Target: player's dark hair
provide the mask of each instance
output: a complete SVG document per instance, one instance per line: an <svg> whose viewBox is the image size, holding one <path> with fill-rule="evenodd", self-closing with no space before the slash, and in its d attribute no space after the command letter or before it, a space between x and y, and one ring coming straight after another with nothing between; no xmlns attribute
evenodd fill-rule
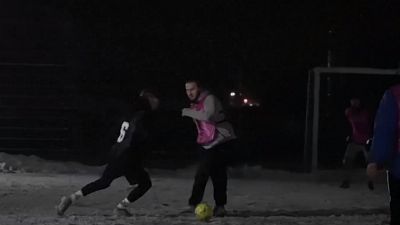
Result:
<svg viewBox="0 0 400 225"><path fill-rule="evenodd" d="M198 87L203 87L202 82L198 79L193 78L189 78L185 80L185 83L196 83Z"/></svg>
<svg viewBox="0 0 400 225"><path fill-rule="evenodd" d="M153 89L145 88L146 89L142 89L139 94L139 96L143 97L150 96L158 97L158 93L154 90Z"/></svg>
<svg viewBox="0 0 400 225"><path fill-rule="evenodd" d="M132 110L135 111L141 110L150 111L151 109L150 102L149 104L148 96L154 96L156 97L157 95L155 91L148 89L143 89L134 97L133 102L133 104L131 104Z"/></svg>

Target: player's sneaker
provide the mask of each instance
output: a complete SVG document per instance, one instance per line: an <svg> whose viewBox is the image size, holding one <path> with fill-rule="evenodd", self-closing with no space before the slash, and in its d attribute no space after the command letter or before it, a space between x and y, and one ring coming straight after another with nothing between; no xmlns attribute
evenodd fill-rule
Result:
<svg viewBox="0 0 400 225"><path fill-rule="evenodd" d="M61 216L64 214L64 213L69 207L72 203L72 200L70 196L66 197L67 196L63 196L61 199L61 201L57 207L56 206L57 214Z"/></svg>
<svg viewBox="0 0 400 225"><path fill-rule="evenodd" d="M133 214L129 212L126 208L120 208L116 207L113 211L113 213L115 216L122 217L129 217L133 216Z"/></svg>
<svg viewBox="0 0 400 225"><path fill-rule="evenodd" d="M216 206L213 211L213 215L216 217L224 217L226 215L226 211L224 207L225 206Z"/></svg>

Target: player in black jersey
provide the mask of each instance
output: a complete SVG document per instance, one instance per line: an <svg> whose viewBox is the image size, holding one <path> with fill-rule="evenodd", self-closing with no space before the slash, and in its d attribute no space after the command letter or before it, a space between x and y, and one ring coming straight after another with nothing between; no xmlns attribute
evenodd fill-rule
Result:
<svg viewBox="0 0 400 225"><path fill-rule="evenodd" d="M152 184L149 175L144 169L143 164L144 147L149 140L149 135L152 119L151 120L152 111L157 109L159 104L159 100L152 91L144 90L136 100L132 108L128 110L127 115L123 118L120 129L120 133L115 144L111 148L110 160L100 178L88 184L81 189L68 196L63 196L60 203L56 208L58 215L63 215L70 205L77 201L80 198L96 191L109 187L113 180L124 175L130 185L138 185L129 193L130 194L119 203L114 210L115 214L121 216L131 216L132 214L127 210L127 206L141 197L151 188Z"/></svg>

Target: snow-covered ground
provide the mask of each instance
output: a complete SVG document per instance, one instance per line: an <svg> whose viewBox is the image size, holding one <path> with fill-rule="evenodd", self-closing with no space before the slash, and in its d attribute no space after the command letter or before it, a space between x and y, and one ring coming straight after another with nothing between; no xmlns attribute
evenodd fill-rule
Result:
<svg viewBox="0 0 400 225"><path fill-rule="evenodd" d="M113 216L112 210L118 202L126 196L130 189L124 178L117 179L110 188L100 191L81 199L67 211L65 217L56 216L54 207L59 201L60 197L78 190L84 185L96 179L104 167L91 167L72 162L56 162L48 161L32 156L17 156L0 153L0 225L23 224L35 225L44 224L78 225L85 224L202 224L205 222L197 221L194 215L179 213L185 208L192 184L193 168L189 168L178 170L149 170L153 183L152 189L136 202L131 205L130 209L134 216L129 218L120 218ZM208 223L213 224L283 224L339 224L365 225L380 224L388 219L388 199L387 188L383 178L379 180L374 191L368 190L361 170L356 172L356 181L350 188L345 190L338 188L340 181L339 171L321 171L317 173L305 174L281 171L265 170L255 167L241 167L229 169L228 201L227 208L229 215L224 218L214 218ZM204 200L213 205L211 183L208 184Z"/></svg>

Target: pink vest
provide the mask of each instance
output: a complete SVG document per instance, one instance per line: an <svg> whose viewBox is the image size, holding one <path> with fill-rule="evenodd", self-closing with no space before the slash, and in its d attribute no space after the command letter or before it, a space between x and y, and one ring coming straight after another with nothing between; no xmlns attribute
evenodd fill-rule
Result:
<svg viewBox="0 0 400 225"><path fill-rule="evenodd" d="M391 92L394 96L396 100L398 110L398 114L397 117L400 118L400 85L396 85L390 88L390 90ZM399 153L400 151L400 139L398 136L397 138L397 149ZM397 126L397 133L399 133L400 131L400 119L398 119Z"/></svg>
<svg viewBox="0 0 400 225"><path fill-rule="evenodd" d="M366 144L367 140L371 137L371 124L370 117L369 113L365 110L361 109L358 111L350 108L346 110L346 115L348 120L351 124L352 128L352 141L358 144Z"/></svg>
<svg viewBox="0 0 400 225"><path fill-rule="evenodd" d="M197 139L197 143L203 145L210 143L215 140L216 136L216 126L214 122L208 121L194 120L197 128L198 134ZM191 108L197 111L204 111L204 102L208 94L204 94L204 96L200 95L200 97L199 101L195 104L193 104Z"/></svg>

